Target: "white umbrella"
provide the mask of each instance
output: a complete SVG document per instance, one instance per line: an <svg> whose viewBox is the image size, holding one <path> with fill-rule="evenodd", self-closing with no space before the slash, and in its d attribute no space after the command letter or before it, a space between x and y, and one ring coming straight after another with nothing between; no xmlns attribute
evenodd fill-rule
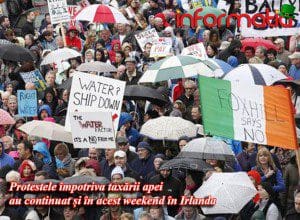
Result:
<svg viewBox="0 0 300 220"><path fill-rule="evenodd" d="M239 213L242 208L256 195L257 191L252 182L248 176L245 172L238 172L234 173L213 173L211 177L206 181L203 184L194 194L195 197L202 198L210 196L216 198L216 204L210 207L202 207L204 214L235 214Z"/></svg>
<svg viewBox="0 0 300 220"><path fill-rule="evenodd" d="M198 127L191 122L183 119L179 117L169 117L163 116L155 119L151 119L144 124L141 129L140 133L153 139L158 140L172 140L177 141L180 137L185 135L189 137L195 137L197 134Z"/></svg>
<svg viewBox="0 0 300 220"><path fill-rule="evenodd" d="M92 71L99 72L117 72L117 70L113 65L98 61L94 61L96 62L88 63L83 63L76 68L77 71L88 72L94 72Z"/></svg>
<svg viewBox="0 0 300 220"><path fill-rule="evenodd" d="M267 85L267 86L271 85L280 80L288 78L285 75L273 67L265 64L243 64L228 72L223 78L224 80L228 80L233 82L246 83L253 85Z"/></svg>
<svg viewBox="0 0 300 220"><path fill-rule="evenodd" d="M41 65L44 65L56 63L57 64L72 58L79 57L81 56L81 54L75 50L68 48L61 48L63 49L58 49L51 52L42 60Z"/></svg>
<svg viewBox="0 0 300 220"><path fill-rule="evenodd" d="M187 144L181 151L178 156L202 159L208 159L223 160L227 161L228 160L235 160L235 156L233 152L230 148L224 141L215 139L210 137L206 137L204 138L200 138L194 139Z"/></svg>
<svg viewBox="0 0 300 220"><path fill-rule="evenodd" d="M52 140L60 141L69 143L73 143L72 138L72 134L69 132L64 131L64 127L58 124L52 122L44 121L34 120L29 122L28 122L23 125L19 127L20 130L28 134L28 135L35 136Z"/></svg>

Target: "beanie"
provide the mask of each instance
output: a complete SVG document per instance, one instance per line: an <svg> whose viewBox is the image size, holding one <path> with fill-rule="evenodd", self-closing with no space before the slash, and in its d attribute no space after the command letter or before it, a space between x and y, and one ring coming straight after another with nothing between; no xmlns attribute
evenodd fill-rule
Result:
<svg viewBox="0 0 300 220"><path fill-rule="evenodd" d="M124 178L124 173L121 167L120 166L116 166L112 171L111 175L111 179L115 174L121 174L122 178Z"/></svg>

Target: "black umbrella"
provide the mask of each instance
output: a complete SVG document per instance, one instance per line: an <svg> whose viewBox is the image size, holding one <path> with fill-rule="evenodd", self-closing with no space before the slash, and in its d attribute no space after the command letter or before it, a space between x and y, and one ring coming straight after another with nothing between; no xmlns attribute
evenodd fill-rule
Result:
<svg viewBox="0 0 300 220"><path fill-rule="evenodd" d="M105 185L105 184L109 184L107 183L111 182L104 177L95 177L84 175L82 176L74 176L66 178L63 180L61 181L65 184L77 184L92 183L92 182Z"/></svg>
<svg viewBox="0 0 300 220"><path fill-rule="evenodd" d="M161 105L165 104L168 102L168 98L163 95L156 90L145 86L137 85L129 85L131 86L126 86L124 96L125 99L134 100L147 100L154 104Z"/></svg>
<svg viewBox="0 0 300 220"><path fill-rule="evenodd" d="M160 170L165 169L183 169L201 171L205 171L214 170L213 167L201 159L188 158L184 157L176 157L172 159L163 164L160 168Z"/></svg>
<svg viewBox="0 0 300 220"><path fill-rule="evenodd" d="M58 89L62 90L66 90L70 91L72 84L72 77L71 77L67 79L63 82L62 83L62 84L58 86Z"/></svg>
<svg viewBox="0 0 300 220"><path fill-rule="evenodd" d="M27 61L33 61L36 59L34 54L29 50L15 44L3 44L1 45L0 46L0 58L5 60L18 62Z"/></svg>

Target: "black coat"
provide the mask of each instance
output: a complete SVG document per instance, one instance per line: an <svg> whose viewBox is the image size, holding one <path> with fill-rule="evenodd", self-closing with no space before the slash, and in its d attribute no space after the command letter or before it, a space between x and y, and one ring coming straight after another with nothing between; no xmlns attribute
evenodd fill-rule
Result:
<svg viewBox="0 0 300 220"><path fill-rule="evenodd" d="M32 34L34 36L35 34L34 23L32 22L25 21L27 22L23 25L21 33L22 33L22 37L25 37L25 35L30 34Z"/></svg>
<svg viewBox="0 0 300 220"><path fill-rule="evenodd" d="M127 71L121 75L120 80L125 81L126 81L126 85L128 86L129 85L137 85L140 78L141 78L142 74L141 72L137 71L136 72L136 76L131 79L131 81L129 81L129 79L126 72L127 72Z"/></svg>
<svg viewBox="0 0 300 220"><path fill-rule="evenodd" d="M159 192L155 192L154 191L153 196L160 196L160 197L164 196L169 197L167 196L172 196L172 197L177 199L179 204L180 200L180 198L183 194L184 188L181 182L176 178L171 175L173 174L170 174L167 178L163 178L160 174L151 178L149 182L151 184L159 184L162 182L164 183L163 188L163 190ZM174 217L178 212L178 210L179 206L175 206L173 205L167 207L168 211L168 215L172 216Z"/></svg>
<svg viewBox="0 0 300 220"><path fill-rule="evenodd" d="M245 53L240 52L236 53L235 54L234 49L240 47L241 49L242 45L241 42L238 40L233 40L229 46L228 48L223 51L221 51L217 58L223 60L225 62L227 62L227 59L231 56L235 56L238 60L239 64L243 64L248 62L244 54Z"/></svg>

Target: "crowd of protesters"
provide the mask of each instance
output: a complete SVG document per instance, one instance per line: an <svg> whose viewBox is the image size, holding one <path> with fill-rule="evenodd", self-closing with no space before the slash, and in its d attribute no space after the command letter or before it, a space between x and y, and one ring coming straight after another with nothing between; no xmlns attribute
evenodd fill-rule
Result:
<svg viewBox="0 0 300 220"><path fill-rule="evenodd" d="M263 146L245 142L231 141L229 145L235 154L238 166L233 166L223 161L207 160L206 162L213 166L216 172L233 172L242 171L247 172L259 192L241 211L238 215L204 215L198 206L155 206L141 207L107 206L55 207L41 206L29 207L8 205L8 200L13 197L25 198L29 196L43 197L48 193L41 193L33 195L7 191L8 183L15 181L21 183L51 179L62 180L67 177L84 175L106 177L109 181L119 184L138 181L142 184L164 184L162 191L148 196L171 196L179 199L182 195L191 196L213 173L187 170L161 170L160 166L167 160L174 158L191 139L184 136L177 142L168 141L165 146L161 141L155 141L143 136L139 132L142 125L148 120L162 116L181 117L196 124L202 124L202 119L197 86L195 79L183 79L149 85L170 98L166 105L153 104L146 110L144 101L132 102L124 99L116 142L117 148L104 150L92 148L82 149L74 149L72 145L30 136L18 129L22 125L31 120L47 120L64 125L68 106L69 90L58 87L71 76L81 63L99 61L111 64L117 68L117 72L104 74L103 76L126 81L126 85L136 85L143 74L156 60L150 57L151 42L147 43L142 51L134 36L137 32L154 28L160 37L172 37L172 53L177 56L187 46L203 42L209 58L218 58L228 63L233 67L247 63L261 63L273 66L291 79L300 80L300 33L287 37L267 37L277 46L279 50L270 49L260 46L256 48L247 47L241 52L243 37L235 32L235 26L208 29L203 27L192 28L176 28L175 23L175 14L185 12L180 0L151 0L144 2L137 0L118 1L120 11L130 20L130 24L119 24L97 25L85 22L66 25L61 29L51 24L50 17L47 13L38 30L34 25L35 15L34 11L27 11L26 20L20 33L16 33L11 22L14 20L11 15L0 17L0 38L27 48L36 55L36 61L18 63L6 60L0 60L0 82L1 98L0 107L14 117L16 123L12 126L0 125L0 216L9 216L11 220L66 219L71 220L80 219L91 220L122 219L158 220L165 219L191 220L206 219L265 219L269 220L292 219L300 219L300 195L298 166L294 152L274 146ZM18 115L17 90L29 90L36 89L34 84L23 82L19 72L28 72L38 68L45 79L47 86L44 92L38 92L39 105L37 117L23 118ZM68 60L69 69L59 72L55 65L40 66L41 61L49 52L64 47L64 40L67 47L77 50L83 56ZM108 193L107 198L138 198L142 193ZM229 1L231 5L229 13L240 13L240 2L236 0ZM31 0L19 4L21 12L32 8ZM295 105L295 114L300 111L298 101ZM197 1L205 4L216 1ZM65 40L60 34L65 31ZM194 0L189 4L192 9Z"/></svg>

